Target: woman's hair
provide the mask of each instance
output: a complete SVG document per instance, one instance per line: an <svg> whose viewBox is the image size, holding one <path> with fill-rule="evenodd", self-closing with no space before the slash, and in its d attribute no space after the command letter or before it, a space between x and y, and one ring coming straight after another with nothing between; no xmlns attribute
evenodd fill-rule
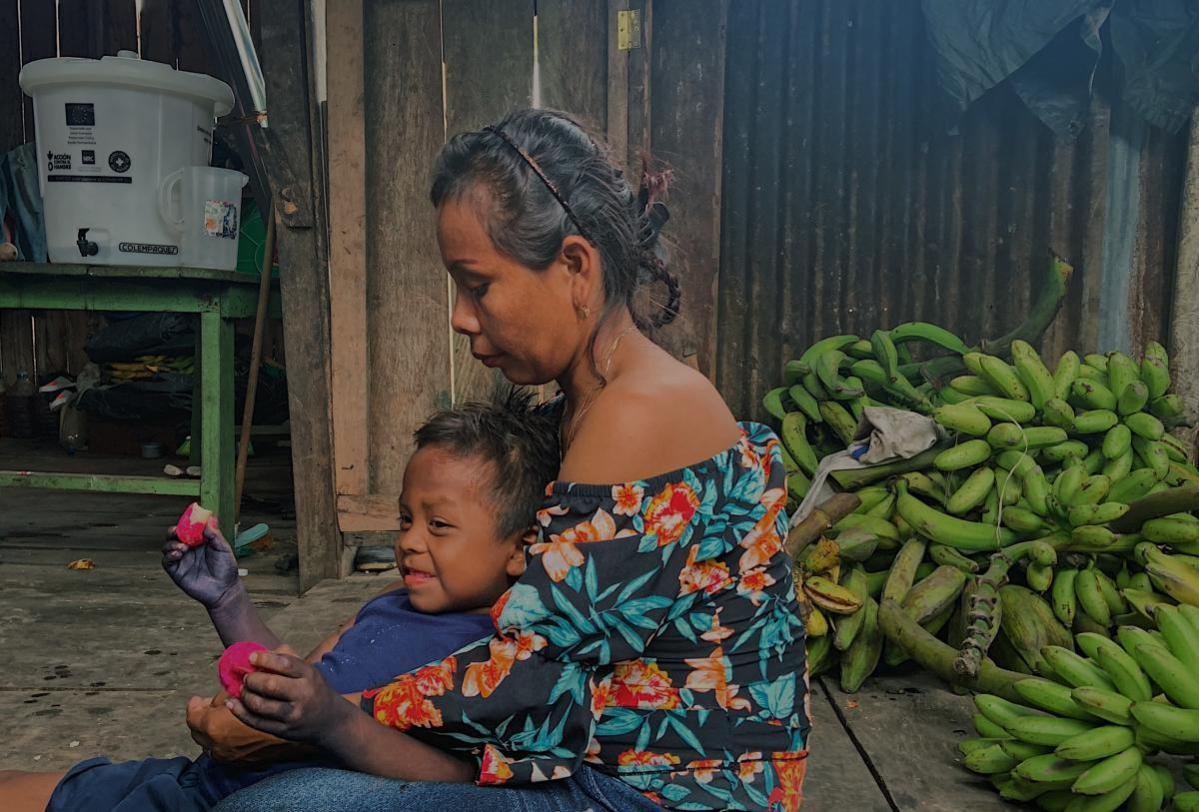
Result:
<svg viewBox="0 0 1199 812"><path fill-rule="evenodd" d="M471 402L437 413L416 431L414 437L417 448L436 447L459 459L491 463L491 502L497 513L497 535L502 538L529 528L544 498L547 485L556 477L560 461L558 438L558 414L533 404L530 392L513 388L489 402Z"/></svg>
<svg viewBox="0 0 1199 812"><path fill-rule="evenodd" d="M653 173L648 162L643 162L641 183L635 191L605 146L576 121L563 113L541 109L527 109L514 112L483 130L456 134L441 150L436 160L430 197L435 206L470 195L478 186L485 190L484 227L498 251L537 271L548 267L560 253L563 239L570 234L582 236L594 245L601 257L605 308L600 321L621 306L628 306L639 328L664 326L678 315L680 295L678 283L666 268L666 252L659 233L669 214L659 199L669 181L669 172ZM640 287L649 282L661 282L667 289L667 299L649 319L635 311L634 299Z"/></svg>

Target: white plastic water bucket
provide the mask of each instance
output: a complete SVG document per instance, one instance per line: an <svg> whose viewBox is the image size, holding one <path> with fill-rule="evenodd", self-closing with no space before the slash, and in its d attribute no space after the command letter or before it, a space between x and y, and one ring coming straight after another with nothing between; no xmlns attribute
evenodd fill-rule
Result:
<svg viewBox="0 0 1199 812"><path fill-rule="evenodd" d="M186 167L206 168L210 160L214 119L231 111L234 96L227 84L206 75L183 72L124 52L98 60L74 58L45 59L25 65L20 74L21 89L33 97L49 253L51 262L161 266L182 266L214 256L201 248L193 259L185 246L187 230L166 221L160 207L165 182ZM236 238L233 252L220 266L208 264L200 267L235 268Z"/></svg>
<svg viewBox="0 0 1199 812"><path fill-rule="evenodd" d="M242 190L248 178L240 172L204 166L189 166L175 171L166 177L160 187L159 210L163 221L179 235L181 264L193 267L232 270L236 267Z"/></svg>

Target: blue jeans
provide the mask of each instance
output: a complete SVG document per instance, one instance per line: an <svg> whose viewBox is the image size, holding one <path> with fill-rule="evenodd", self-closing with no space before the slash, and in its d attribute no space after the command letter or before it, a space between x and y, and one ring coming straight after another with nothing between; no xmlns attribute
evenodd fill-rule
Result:
<svg viewBox="0 0 1199 812"><path fill-rule="evenodd" d="M661 812L662 808L620 780L584 766L569 778L518 787L481 787L476 785L394 780L343 770L324 768L302 769L281 774L231 795L216 807L215 812L387 812L472 812L479 810L494 812Z"/></svg>

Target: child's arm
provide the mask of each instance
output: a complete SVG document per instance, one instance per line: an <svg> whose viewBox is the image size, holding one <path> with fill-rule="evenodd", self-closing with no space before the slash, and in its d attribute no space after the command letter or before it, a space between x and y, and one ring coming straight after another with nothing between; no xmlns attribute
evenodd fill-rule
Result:
<svg viewBox="0 0 1199 812"><path fill-rule="evenodd" d="M273 650L282 643L260 617L238 575L237 564L232 548L217 528L211 524L204 531L205 543L190 548L175 539L173 528L163 551L162 566L171 578L186 594L204 605L223 644L227 646L240 641L257 642Z"/></svg>

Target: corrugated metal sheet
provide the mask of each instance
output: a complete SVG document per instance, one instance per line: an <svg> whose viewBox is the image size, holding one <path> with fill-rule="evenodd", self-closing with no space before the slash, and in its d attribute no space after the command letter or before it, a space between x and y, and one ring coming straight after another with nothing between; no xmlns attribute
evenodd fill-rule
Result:
<svg viewBox="0 0 1199 812"><path fill-rule="evenodd" d="M1022 321L1051 248L1078 269L1065 307L1045 340L1049 355L1069 347L1096 348L1100 340L1100 305L1125 309L1132 348L1165 335L1186 138L1149 130L1129 141L1119 121L1115 137L1108 103L1096 99L1088 128L1075 144L1058 143L1005 86L992 92L959 118L946 109L916 0L879 3L872 0L766 0L732 4L729 16L716 374L719 386L738 414L758 414L758 397L778 380L782 364L820 336L844 332L863 333L914 318L942 323L971 341L1005 332ZM1109 164L1130 144L1137 144L1136 175L1131 179L1109 178ZM1111 222L1106 213L1111 196L1135 195L1135 222ZM1109 268L1109 285L1102 286L1105 230L1121 230L1108 236L1109 253L1127 267Z"/></svg>

